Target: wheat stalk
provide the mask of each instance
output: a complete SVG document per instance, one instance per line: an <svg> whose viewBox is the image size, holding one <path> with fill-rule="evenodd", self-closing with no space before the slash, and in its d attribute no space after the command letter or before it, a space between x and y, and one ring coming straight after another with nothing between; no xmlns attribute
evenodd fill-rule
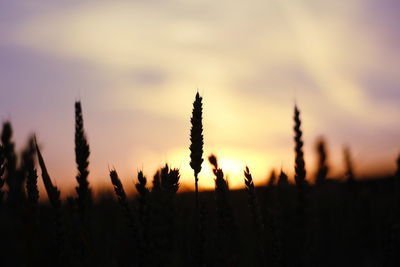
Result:
<svg viewBox="0 0 400 267"><path fill-rule="evenodd" d="M168 176L168 188L169 192L173 194L174 195L176 194L178 190L180 185L179 182L180 178L180 174L179 169L171 169Z"/></svg>
<svg viewBox="0 0 400 267"><path fill-rule="evenodd" d="M86 136L84 129L83 119L81 103L78 100L75 104L75 158L77 166L78 172L76 179L79 185L75 188L78 195L77 200L80 213L80 217L82 222L84 221L86 209L91 200L91 191L88 180L89 171L88 169L89 163L88 158L89 160L90 151Z"/></svg>
<svg viewBox="0 0 400 267"><path fill-rule="evenodd" d="M116 170L114 169L109 171L110 178L113 185L116 196L117 196L118 202L121 207L129 228L130 228L132 236L133 241L132 248L132 258L136 266L139 259L137 258L138 254L138 246L139 234L137 228L137 223L134 217L130 208L124 188L118 175Z"/></svg>
<svg viewBox="0 0 400 267"><path fill-rule="evenodd" d="M191 168L194 170L195 182L195 191L196 211L198 208L199 203L198 194L198 175L201 170L201 166L203 162L203 146L204 142L203 139L202 110L202 96L201 98L198 92L197 92L195 100L193 104L193 110L191 119L192 129L191 127L190 138L191 142L190 149L191 152L190 155L191 160L190 163Z"/></svg>
<svg viewBox="0 0 400 267"><path fill-rule="evenodd" d="M396 161L397 169L394 178L394 193L393 197L394 201L390 220L386 226L387 229L384 238L383 248L384 258L383 266L395 266L394 262L396 262L397 248L398 240L399 236L400 212L399 208L400 202L400 154L399 154Z"/></svg>
<svg viewBox="0 0 400 267"><path fill-rule="evenodd" d="M305 186L307 185L306 178L306 173L304 157L302 136L303 134L301 128L300 110L298 108L295 104L294 113L294 130L295 152L295 179L296 185L298 189L297 196L297 204L296 208L298 236L297 241L297 249L300 258L299 262L299 266L306 266L306 251L304 247L306 243L306 226L305 221L306 197Z"/></svg>
<svg viewBox="0 0 400 267"><path fill-rule="evenodd" d="M43 158L39 148L35 136L34 141L39 164L42 174L42 179L50 202L53 208L55 215L55 226L56 230L55 237L56 248L57 252L58 264L63 264L63 260L65 243L65 241L62 216L61 211L61 205L60 192L56 186L54 186L49 175Z"/></svg>
<svg viewBox="0 0 400 267"><path fill-rule="evenodd" d="M138 183L135 184L135 186L137 190L141 196L146 196L149 192L148 188L146 186L147 182L147 178L144 176L143 171L139 171L137 176L138 178Z"/></svg>
<svg viewBox="0 0 400 267"><path fill-rule="evenodd" d="M5 179L3 177L5 169L5 163L4 150L2 144L0 144L0 202L1 204L4 195L4 191L3 193L2 188L5 182Z"/></svg>
<svg viewBox="0 0 400 267"><path fill-rule="evenodd" d="M38 174L37 176L37 171L35 167L35 161L34 157L36 151L34 137L30 138L26 149L23 153L23 165L22 169L23 169L27 178L26 183L27 199L32 208L36 209L38 202L39 196L39 192L37 184Z"/></svg>
<svg viewBox="0 0 400 267"><path fill-rule="evenodd" d="M38 205L39 193L37 185L38 176L37 175L37 171L35 167L35 154L36 150L33 136L28 139L28 143L22 153L22 160L20 170L20 175L26 178L26 182L27 202L26 204L28 208L27 213L28 213L28 217L26 221L26 225L24 227L24 234L27 241L27 258L29 262L36 262L33 264L38 264L37 253L38 255L38 248L37 244L39 240L38 232L39 220L39 207Z"/></svg>
<svg viewBox="0 0 400 267"><path fill-rule="evenodd" d="M395 163L397 163L397 167L396 176L399 180L400 178L400 152L397 158L397 162Z"/></svg>
<svg viewBox="0 0 400 267"><path fill-rule="evenodd" d="M42 177L49 200L51 204L54 208L58 209L61 207L60 192L56 186L54 186L49 175L43 158L37 143L36 138L35 141L35 145L38 158L39 165L41 169L42 173Z"/></svg>
<svg viewBox="0 0 400 267"><path fill-rule="evenodd" d="M400 152L399 155L397 157L397 163L396 161L397 165L397 169L396 174L397 178L399 178L400 180Z"/></svg>
<svg viewBox="0 0 400 267"><path fill-rule="evenodd" d="M139 212L141 216L141 220L142 218L143 220L147 213L148 205L149 190L146 186L147 180L142 171L139 171L137 176L138 178L138 183L135 184L136 190L138 191L139 195L139 202L140 206L139 208Z"/></svg>
<svg viewBox="0 0 400 267"><path fill-rule="evenodd" d="M351 183L354 182L355 178L354 171L353 163L350 148L347 146L345 146L343 150L345 167L345 176L347 179L347 181Z"/></svg>
<svg viewBox="0 0 400 267"><path fill-rule="evenodd" d="M248 203L250 211L252 215L253 220L253 224L256 230L257 238L256 236L257 241L258 255L259 261L261 266L265 266L266 262L265 255L265 243L264 239L265 231L264 220L262 216L260 207L257 198L254 184L252 176L248 167L246 166L244 173L244 177L245 187L248 194Z"/></svg>
<svg viewBox="0 0 400 267"><path fill-rule="evenodd" d="M13 133L11 123L7 121L3 125L1 139L3 147L3 151L5 160L5 182L8 187L8 193L7 198L8 202L14 205L19 199L19 192L18 188L19 182L19 176L17 172L17 158L15 152L15 145L12 140Z"/></svg>
<svg viewBox="0 0 400 267"><path fill-rule="evenodd" d="M122 208L124 215L125 216L128 223L129 227L133 228L134 226L134 220L127 200L127 196L124 189L120 179L119 178L116 170L114 169L109 171L109 174L111 179L112 185L113 183L115 193L117 197L119 203Z"/></svg>
<svg viewBox="0 0 400 267"><path fill-rule="evenodd" d="M318 169L316 177L316 184L320 185L326 182L327 176L329 169L328 165L327 164L327 157L326 146L325 142L323 138L320 138L317 142L316 149L318 156Z"/></svg>
<svg viewBox="0 0 400 267"><path fill-rule="evenodd" d="M287 176L285 172L281 169L280 176L279 175L278 185L281 186L288 186L289 184L288 176Z"/></svg>
<svg viewBox="0 0 400 267"><path fill-rule="evenodd" d="M209 157L209 161L210 163L213 167L213 172L216 178L215 179L215 189L217 193L217 195L222 197L222 199L226 199L226 194L229 190L228 184L226 180L224 178L224 174L222 170L222 169L219 168L217 159L215 155L210 155Z"/></svg>
<svg viewBox="0 0 400 267"><path fill-rule="evenodd" d="M271 187L275 185L276 181L276 173L274 169L272 170L271 171L270 175L267 185L267 187Z"/></svg>
<svg viewBox="0 0 400 267"><path fill-rule="evenodd" d="M38 177L36 168L35 167L35 154L36 150L35 143L33 136L28 140L28 144L22 154L21 175L25 175L26 179L27 202L29 218L28 218L26 226L24 227L26 239L28 253L27 257L30 261L38 263L37 262L36 256L38 252L37 244L39 240L38 232L39 220L39 208L38 206L39 192L37 184Z"/></svg>
<svg viewBox="0 0 400 267"><path fill-rule="evenodd" d="M302 133L301 126L300 111L297 106L298 105L295 105L294 112L294 121L295 123L294 128L295 154L295 181L297 186L300 187L304 187L306 182L305 180L306 174L304 158L303 147L304 144L302 140Z"/></svg>
<svg viewBox="0 0 400 267"><path fill-rule="evenodd" d="M139 214L140 230L139 239L140 237L139 244L139 254L140 256L138 260L140 266L145 266L148 259L148 254L149 250L148 246L149 238L148 234L149 228L148 223L149 225L149 196L150 192L148 188L146 187L147 181L146 177L144 176L143 171L139 171L137 175L138 181L135 185L136 189L139 194L138 198L139 204Z"/></svg>
<svg viewBox="0 0 400 267"><path fill-rule="evenodd" d="M175 195L179 188L180 173L178 169L170 169L167 164L154 174L153 187L149 195L150 199L149 212L149 248L154 254L150 259L150 266L169 265L172 258L172 251L174 243L175 231L175 221L176 217L175 212Z"/></svg>
<svg viewBox="0 0 400 267"><path fill-rule="evenodd" d="M156 170L158 171L154 174L153 179L153 186L151 191L154 196L154 192L155 193L161 192L161 185L160 174L160 170Z"/></svg>
<svg viewBox="0 0 400 267"><path fill-rule="evenodd" d="M219 168L217 159L215 155L210 155L208 159L213 168L213 172L215 176L215 196L216 200L217 220L218 229L217 233L219 236L219 250L217 253L217 257L219 258L220 264L227 264L229 265L236 261L236 255L229 250L234 250L239 248L233 246L236 232L236 227L234 218L231 206L228 200L229 187L227 182L224 178L223 170Z"/></svg>

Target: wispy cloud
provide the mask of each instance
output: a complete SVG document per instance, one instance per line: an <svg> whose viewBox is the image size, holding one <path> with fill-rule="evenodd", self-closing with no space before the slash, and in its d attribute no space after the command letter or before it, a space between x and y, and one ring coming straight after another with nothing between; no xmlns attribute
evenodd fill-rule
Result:
<svg viewBox="0 0 400 267"><path fill-rule="evenodd" d="M198 88L205 98L206 143L214 150L233 151L245 151L253 159L265 152L270 164L260 165L255 174L261 176L269 172L263 168L291 162L291 127L292 107L295 100L303 107L307 143L311 142L318 134L324 134L333 139L332 144L338 147L345 142L352 143L356 149L365 152L366 143L386 141L395 144L391 149L382 149L381 157L386 159L394 155L400 130L398 126L400 90L400 71L397 67L400 53L394 44L400 40L395 10L399 10L399 5L394 0L374 1L321 1L257 0L249 2L239 1L171 1L44 1L39 4L26 4L6 0L0 19L5 22L0 27L0 40L4 47L15 47L27 54L36 54L35 58L11 56L11 64L27 64L34 74L35 63L46 57L51 64L40 65L43 74L52 69L52 63L60 67L44 80L32 78L25 85L27 90L42 87L41 96L68 81L72 91L62 93L66 110L78 93L87 98L89 107L103 114L107 112L116 116L115 127L130 132L129 127L145 125L146 129L161 133L168 125L162 119L183 133L166 136L174 147L164 147L160 149L161 158L178 157L188 143L180 140L187 137L186 130L193 96ZM156 155L156 149L145 149L144 142L151 148L162 144L144 135L128 144L130 149L141 148L127 157L132 164L153 159L152 165L159 164L160 158L141 159L141 151L147 155ZM364 139L354 135L372 131L380 133ZM101 131L101 120L93 116L96 134ZM18 81L2 75L12 89ZM2 62L0 68L4 74L10 64ZM135 123L127 118L128 114L136 114ZM13 90L5 88L7 95L14 95ZM106 151L106 145L92 144L101 146L100 151ZM121 148L128 143L119 140ZM14 112L10 106L5 112ZM150 121L159 123L150 127ZM124 125L129 121L133 126ZM99 136L95 140L105 140ZM75 65L80 71L73 70Z"/></svg>

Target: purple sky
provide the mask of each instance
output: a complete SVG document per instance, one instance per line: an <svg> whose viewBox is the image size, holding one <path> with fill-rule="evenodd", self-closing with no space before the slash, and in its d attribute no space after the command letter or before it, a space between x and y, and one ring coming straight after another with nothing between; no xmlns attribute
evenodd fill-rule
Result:
<svg viewBox="0 0 400 267"><path fill-rule="evenodd" d="M256 182L263 182L270 169L283 167L290 174L293 168L292 111L295 98L301 109L305 133L307 166L312 180L315 139L324 134L330 147L332 165L336 167L335 175L342 172L341 148L345 143L350 145L360 174L367 175L379 169L391 172L395 167L394 160L400 149L400 49L400 2L395 0L316 1L262 0L248 2L238 1L185 1L181 0L159 1L28 1L2 0L0 7L0 120L12 120L18 149L22 147L30 133L34 132L38 135L48 167L57 184L67 188L73 186L75 171L73 148L74 115L73 106L75 100L82 99L85 124L91 147L91 180L97 185L108 185L107 167L116 166L126 183L141 167L149 176L166 161L182 169L184 182L192 183L188 152L191 105L198 88L204 97L204 114L206 153L214 152L219 156L235 187L242 184L241 171L246 163L254 171ZM200 186L212 186L210 167L204 163Z"/></svg>

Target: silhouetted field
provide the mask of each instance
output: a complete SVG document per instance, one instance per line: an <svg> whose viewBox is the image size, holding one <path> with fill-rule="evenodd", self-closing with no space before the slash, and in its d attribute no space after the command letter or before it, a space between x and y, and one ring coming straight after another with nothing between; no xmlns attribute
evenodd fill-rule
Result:
<svg viewBox="0 0 400 267"><path fill-rule="evenodd" d="M353 184L331 182L321 186L309 188L307 194L307 206L305 214L306 236L304 251L298 250L297 243L298 229L296 225L296 186L282 187L278 186L257 188L256 191L265 220L266 226L271 224L271 216L275 218L274 227L279 240L282 257L282 261L279 266L299 266L299 259L305 257L306 266L399 266L398 251L399 232L394 221L398 219L394 178L357 182ZM84 237L69 206L65 205L62 210L65 224L65 250L62 258L66 266L133 266L134 260L132 250L134 241L121 209L111 194L104 194L92 207L88 215L90 219ZM51 206L40 204L37 222L31 222L29 211L25 209L11 210L3 206L1 212L1 258L2 266L53 266L57 253L54 246L54 236L57 231ZM256 234L248 206L248 197L245 190L229 191L229 201L233 208L236 230L233 234L234 243L224 245L236 247L229 255L219 255L218 232L215 196L214 192L200 192L200 198L205 204L205 237L204 266L217 266L221 257L234 257L233 266L258 266ZM194 202L194 193L181 193L176 196L174 217L173 240L166 259L161 265L176 266L188 266L195 265L196 249ZM267 263L273 258L272 236L271 229L265 231L265 256ZM159 252L150 250L146 257L156 257ZM139 205L136 200L128 202L132 208Z"/></svg>
<svg viewBox="0 0 400 267"><path fill-rule="evenodd" d="M398 171L392 176L364 180L355 178L349 148L345 149L346 174L339 180L329 179L329 163L324 141L319 139L316 149L319 156L315 185L310 183L304 161L300 110L295 106L294 119L295 184L290 184L287 176L282 170L278 177L273 173L267 185L255 188L250 168L246 167L243 174L244 190L231 190L215 155L208 156L215 178L215 190L198 192L197 179L203 160L202 98L197 94L193 107L190 151L191 155L190 165L194 172L195 192L178 193L180 176L179 169L170 169L168 165L158 170L152 179L146 178L142 172L138 172L135 186L138 193L132 200L127 195L116 170L110 170L110 186L115 192L102 192L97 202L93 200L88 171L90 151L83 125L82 109L79 101L75 105L75 150L77 169L76 195L63 200L60 196L60 189L53 184L35 137L31 137L21 156L17 156L12 139L12 128L9 122L4 123L1 137L0 156L0 266L277 266L400 266L400 157L397 161ZM37 182L36 157L49 202L45 204L39 204L39 196L45 193L38 191Z"/></svg>

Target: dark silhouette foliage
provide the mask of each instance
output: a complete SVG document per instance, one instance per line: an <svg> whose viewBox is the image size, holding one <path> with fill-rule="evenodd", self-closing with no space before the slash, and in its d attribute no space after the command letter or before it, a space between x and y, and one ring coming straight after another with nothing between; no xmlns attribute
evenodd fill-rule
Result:
<svg viewBox="0 0 400 267"><path fill-rule="evenodd" d="M110 175L111 183L113 184L115 193L117 197L118 201L122 208L125 216L127 219L128 224L132 227L133 227L133 219L130 208L129 207L126 194L123 186L116 171L117 170L110 170Z"/></svg>
<svg viewBox="0 0 400 267"><path fill-rule="evenodd" d="M191 151L190 156L191 159L190 164L191 168L194 170L195 182L196 206L196 210L199 204L198 195L198 175L201 170L201 166L203 162L203 147L204 143L203 138L202 112L202 96L201 98L198 92L197 92L195 100L193 104L193 108L191 120L191 125L192 125L190 133L190 142L191 140L190 151Z"/></svg>
<svg viewBox="0 0 400 267"><path fill-rule="evenodd" d="M258 247L258 257L259 263L262 267L266 265L265 252L265 246L264 248L265 240L264 241L265 232L264 219L261 213L261 210L257 198L254 184L252 176L248 167L246 166L244 173L245 188L248 194L248 203L251 214L252 215L254 228L256 229L256 235Z"/></svg>
<svg viewBox="0 0 400 267"><path fill-rule="evenodd" d="M4 175L5 169L5 163L4 150L2 144L0 144L0 202L1 204L4 194L4 192L2 190L3 186L5 183Z"/></svg>
<svg viewBox="0 0 400 267"><path fill-rule="evenodd" d="M79 185L75 188L78 195L77 200L80 213L81 221L84 221L85 211L86 207L91 201L91 190L89 186L88 178L89 172L88 168L89 164L89 159L90 151L85 132L84 131L84 127L82 111L81 103L78 100L75 104L75 158L77 166L78 172L76 179Z"/></svg>
<svg viewBox="0 0 400 267"><path fill-rule="evenodd" d="M327 176L329 169L328 165L327 164L327 153L325 140L321 137L317 142L316 149L318 157L318 168L316 178L316 184L322 184L326 182Z"/></svg>
<svg viewBox="0 0 400 267"><path fill-rule="evenodd" d="M346 146L343 151L344 156L345 170L345 177L346 177L348 182L354 182L355 178L354 169L350 148Z"/></svg>
<svg viewBox="0 0 400 267"><path fill-rule="evenodd" d="M215 156L209 157L215 184L215 190L203 190L199 193L180 191L181 172L166 165L157 171L151 184L142 171L137 172L137 180L129 186L136 188L137 194L129 197L115 169L109 171L110 178L116 197L116 202L111 192L100 192L98 200L91 202L91 189L88 182L89 148L83 128L82 110L78 101L76 106L76 159L78 170L76 191L78 196L67 196L65 202L58 188L48 173L43 157L35 138L31 137L21 153L16 154L11 123L5 122L1 133L0 156L0 198L7 192L7 202L0 204L0 233L2 238L0 244L0 267L17 266L271 266L278 267L301 266L399 266L400 230L399 194L400 154L397 160L397 171L387 176L368 180L354 179L354 169L349 149L344 149L345 167L345 178L352 184L344 183L343 177L327 179L328 170L326 146L322 141L317 146L319 158L316 165L317 173L317 183L324 186L314 186L306 182L300 112L295 106L294 127L295 153L295 185L289 183L289 177L281 170L278 178L273 171L267 185L257 188L249 167L244 170L244 189L230 190L227 179ZM201 169L203 147L201 116L201 97L196 95L192 119L191 148L191 164L196 176ZM39 202L39 184L36 167L36 156L48 201ZM83 223L82 214L90 214Z"/></svg>
<svg viewBox="0 0 400 267"><path fill-rule="evenodd" d="M295 136L294 134L295 148L295 181L297 186L300 187L304 187L306 183L306 172L304 159L303 146L304 144L302 140L302 134L301 126L300 111L296 105L294 109L294 120L295 124L294 129Z"/></svg>
<svg viewBox="0 0 400 267"><path fill-rule="evenodd" d="M12 127L10 122L5 122L3 125L1 139L3 147L3 151L5 160L5 181L8 187L8 192L7 197L8 203L12 205L16 205L20 202L22 195L22 183L23 183L21 175L18 174L17 169L17 157L15 151L15 145L12 139L13 132Z"/></svg>
<svg viewBox="0 0 400 267"><path fill-rule="evenodd" d="M306 198L306 186L307 186L305 165L303 149L304 144L302 138L303 132L302 134L301 126L300 111L295 104L294 115L294 130L295 152L295 179L296 185L298 189L296 203L297 201L296 214L296 227L298 228L296 240L296 244L297 248L296 250L297 254L296 254L299 259L299 267L307 266L307 258L305 250L305 246L307 243L306 227L307 227L305 220L306 220L306 205L307 207Z"/></svg>
<svg viewBox="0 0 400 267"><path fill-rule="evenodd" d="M273 169L270 174L270 176L267 184L269 188L270 187L271 187L275 185L276 183L276 173L274 169Z"/></svg>
<svg viewBox="0 0 400 267"><path fill-rule="evenodd" d="M48 197L50 203L51 203L54 215L54 220L55 230L54 234L55 254L55 264L61 266L65 264L64 259L65 261L65 232L64 225L61 208L61 204L60 192L56 186L54 186L49 175L43 158L39 148L36 139L34 141L39 164L42 174L42 178Z"/></svg>
<svg viewBox="0 0 400 267"><path fill-rule="evenodd" d="M236 224L233 213L228 194L229 192L228 182L224 178L224 174L221 168L219 168L218 163L217 157L214 155L210 155L208 159L213 168L212 170L215 176L215 195L216 207L217 221L218 251L216 256L218 264L233 264L233 262L238 261L236 257L232 252L235 248L232 246L235 241Z"/></svg>
<svg viewBox="0 0 400 267"><path fill-rule="evenodd" d="M143 219L147 217L149 200L149 190L146 186L147 182L147 178L144 175L142 171L139 171L137 176L138 178L138 183L135 184L136 190L137 190L139 194L138 198L139 204L139 213ZM142 222L142 227L146 226L144 224L146 223Z"/></svg>
<svg viewBox="0 0 400 267"><path fill-rule="evenodd" d="M26 176L26 187L27 197L28 203L34 207L36 207L38 203L39 197L39 192L37 183L38 178L37 171L35 167L35 157L36 149L35 144L34 137L31 137L28 142L27 146L22 156L22 167L23 175Z"/></svg>
<svg viewBox="0 0 400 267"><path fill-rule="evenodd" d="M42 173L43 184L44 184L49 200L52 205L55 209L60 209L61 205L60 194L60 192L56 186L54 186L48 173L47 170L45 163L39 148L36 141L35 140L35 145L38 158L39 165L41 169Z"/></svg>
<svg viewBox="0 0 400 267"><path fill-rule="evenodd" d="M288 186L289 184L288 176L286 174L283 170L281 170L278 182L279 187L280 186Z"/></svg>

